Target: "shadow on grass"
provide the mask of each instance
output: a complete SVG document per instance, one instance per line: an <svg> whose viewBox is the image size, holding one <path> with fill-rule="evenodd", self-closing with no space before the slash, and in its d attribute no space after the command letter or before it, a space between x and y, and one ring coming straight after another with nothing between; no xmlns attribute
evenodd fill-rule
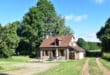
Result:
<svg viewBox="0 0 110 75"><path fill-rule="evenodd" d="M89 57L101 57L101 52L97 51L98 52L94 52L86 51L86 56Z"/></svg>
<svg viewBox="0 0 110 75"><path fill-rule="evenodd" d="M0 73L0 75L8 75L10 74Z"/></svg>

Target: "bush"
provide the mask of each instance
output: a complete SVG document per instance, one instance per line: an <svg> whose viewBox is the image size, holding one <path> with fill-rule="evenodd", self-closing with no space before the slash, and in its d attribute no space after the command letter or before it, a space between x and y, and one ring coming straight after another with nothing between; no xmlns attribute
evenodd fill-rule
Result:
<svg viewBox="0 0 110 75"><path fill-rule="evenodd" d="M36 52L33 51L29 56L31 58L35 58L36 56Z"/></svg>
<svg viewBox="0 0 110 75"><path fill-rule="evenodd" d="M110 53L103 53L102 58L110 61Z"/></svg>

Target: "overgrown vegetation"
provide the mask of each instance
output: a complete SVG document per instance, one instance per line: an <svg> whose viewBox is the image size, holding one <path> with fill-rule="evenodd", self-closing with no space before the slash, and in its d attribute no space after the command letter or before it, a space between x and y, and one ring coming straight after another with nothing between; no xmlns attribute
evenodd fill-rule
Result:
<svg viewBox="0 0 110 75"><path fill-rule="evenodd" d="M82 71L82 68L85 62L85 60L75 60L73 61L61 62L60 65L57 66L51 69L50 69L47 71L37 74L35 75L81 75Z"/></svg>
<svg viewBox="0 0 110 75"><path fill-rule="evenodd" d="M89 63L89 71L90 75L103 75L102 71L100 70L96 62L96 58L90 58Z"/></svg>

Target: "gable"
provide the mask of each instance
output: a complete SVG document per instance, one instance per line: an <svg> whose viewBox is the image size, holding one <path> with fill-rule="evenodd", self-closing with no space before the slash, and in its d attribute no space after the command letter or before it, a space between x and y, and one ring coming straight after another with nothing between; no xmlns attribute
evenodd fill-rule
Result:
<svg viewBox="0 0 110 75"><path fill-rule="evenodd" d="M76 43L74 38L72 37L69 43L69 46L76 46Z"/></svg>

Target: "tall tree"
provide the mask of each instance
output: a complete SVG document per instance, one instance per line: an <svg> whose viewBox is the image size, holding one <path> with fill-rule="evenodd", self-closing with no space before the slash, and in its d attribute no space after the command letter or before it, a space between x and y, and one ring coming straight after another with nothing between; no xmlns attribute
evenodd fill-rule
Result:
<svg viewBox="0 0 110 75"><path fill-rule="evenodd" d="M42 41L44 36L45 37L46 35L50 35L52 36L65 34L70 33L71 33L69 29L71 28L66 27L64 22L64 18L63 18L59 16L58 16L52 3L48 0L38 0L37 4L28 10L30 11L28 12L24 15L23 20L20 27L19 27L18 31L18 35L22 38L22 42L25 42L26 44L27 45L27 44L31 46L27 46L29 47L29 49L34 50L30 52L30 53L36 50L36 47L40 47L39 46ZM68 30L66 33L66 29L68 29Z"/></svg>
<svg viewBox="0 0 110 75"><path fill-rule="evenodd" d="M98 33L97 31L97 39L98 37L101 42L102 44L102 52L110 52L110 45L109 47L110 43L110 17L106 22L104 27L102 27L99 31Z"/></svg>

